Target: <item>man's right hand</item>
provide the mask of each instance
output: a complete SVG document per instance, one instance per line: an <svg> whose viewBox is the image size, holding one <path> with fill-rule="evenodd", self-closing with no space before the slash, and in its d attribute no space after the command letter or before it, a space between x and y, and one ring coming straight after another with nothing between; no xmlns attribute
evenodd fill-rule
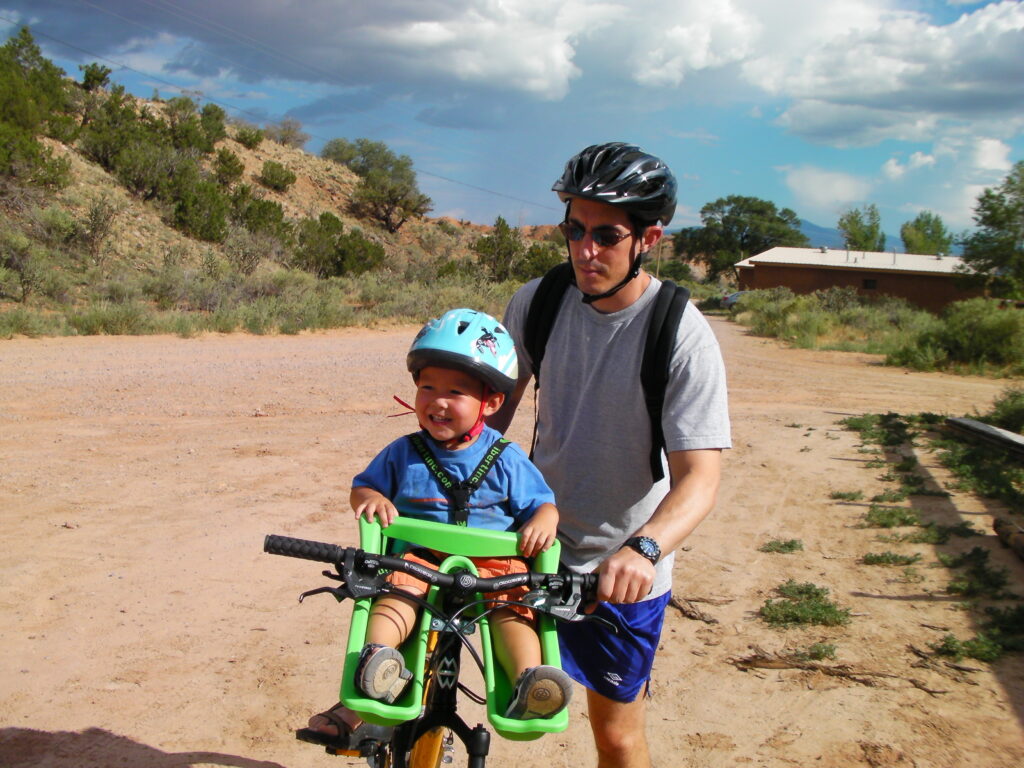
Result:
<svg viewBox="0 0 1024 768"><path fill-rule="evenodd" d="M620 550L601 563L597 570L599 577L598 600L614 603L633 603L645 599L650 593L655 581L655 566L647 559L634 550L627 547Z"/></svg>

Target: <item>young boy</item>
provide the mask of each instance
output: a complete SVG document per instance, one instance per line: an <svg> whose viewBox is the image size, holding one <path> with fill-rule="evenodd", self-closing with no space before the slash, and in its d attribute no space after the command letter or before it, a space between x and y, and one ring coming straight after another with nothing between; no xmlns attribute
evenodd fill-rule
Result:
<svg viewBox="0 0 1024 768"><path fill-rule="evenodd" d="M468 517L460 521L457 505L425 462L423 451L413 443L418 438L452 481L467 479L501 436L483 422L497 411L517 381L518 369L514 343L505 328L490 315L459 308L427 323L415 338L406 360L416 386L415 411L422 432L393 441L354 479L350 499L357 518L377 519L385 528L400 514L442 522L453 522L495 530L518 530L520 553L527 558L549 548L554 541L558 519L552 493L537 470L518 446L508 443L468 500ZM515 688L506 717L524 719L553 716L568 704L572 691L571 681L561 669L542 664L540 645L529 608L507 605L494 610L489 617L495 654ZM393 703L412 677L398 648L413 630L418 610L414 603L394 594L377 598L370 612L365 645L356 670L356 686L368 697ZM337 706L311 719L309 729L326 736L353 730L357 723L352 713ZM474 558L480 576L495 576L527 571L527 564L520 558ZM392 573L390 583L413 595L424 596L427 584L403 573ZM405 558L430 565L432 553L407 553ZM524 586L510 593L493 595L497 599L516 599L527 592Z"/></svg>

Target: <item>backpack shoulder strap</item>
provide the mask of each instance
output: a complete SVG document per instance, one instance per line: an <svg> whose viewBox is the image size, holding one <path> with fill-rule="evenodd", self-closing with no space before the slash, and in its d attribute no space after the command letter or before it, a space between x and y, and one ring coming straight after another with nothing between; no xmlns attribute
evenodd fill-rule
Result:
<svg viewBox="0 0 1024 768"><path fill-rule="evenodd" d="M535 381L539 386L540 371L546 345L560 307L562 297L572 281L572 269L570 264L566 261L554 267L544 275L531 301L524 329L524 344L532 362Z"/></svg>
<svg viewBox="0 0 1024 768"><path fill-rule="evenodd" d="M677 331L684 311L689 300L689 290L666 279L661 285L648 326L641 368L641 381L651 424L652 444L650 458L650 466L655 483L664 477L661 457L665 447L664 435L661 424L666 390Z"/></svg>

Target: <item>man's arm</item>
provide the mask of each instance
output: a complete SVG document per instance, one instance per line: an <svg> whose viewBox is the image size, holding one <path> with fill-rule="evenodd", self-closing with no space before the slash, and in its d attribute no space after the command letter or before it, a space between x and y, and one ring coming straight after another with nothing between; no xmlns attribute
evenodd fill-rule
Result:
<svg viewBox="0 0 1024 768"><path fill-rule="evenodd" d="M721 463L721 451L717 449L676 451L668 454L671 488L648 522L633 534L653 538L659 545L664 555L677 549L713 508L719 487ZM654 583L655 569L653 564L631 548L624 548L608 557L596 570L601 575L598 599L615 603L627 603L639 601L648 595Z"/></svg>
<svg viewBox="0 0 1024 768"><path fill-rule="evenodd" d="M529 383L532 378L532 374L520 375L520 376L514 389L505 399L498 411L486 418L487 425L497 430L503 434L507 431Z"/></svg>

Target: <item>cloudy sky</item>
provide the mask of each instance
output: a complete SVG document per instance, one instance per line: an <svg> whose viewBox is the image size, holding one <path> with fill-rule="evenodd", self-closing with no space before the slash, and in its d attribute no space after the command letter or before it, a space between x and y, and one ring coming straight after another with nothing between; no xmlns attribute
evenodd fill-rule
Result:
<svg viewBox="0 0 1024 768"><path fill-rule="evenodd" d="M1024 2L941 0L0 0L0 29L6 36L28 23L45 54L76 78L82 62L98 61L116 70L111 78L139 96L197 94L254 123L297 118L312 137L306 148L315 153L332 137L379 139L414 160L422 190L434 199L435 213L489 224L500 214L513 224L552 223L561 215L550 188L567 158L588 144L612 140L632 141L667 160L681 183L675 227L697 224L702 205L731 193L766 198L821 226L834 226L842 210L874 202L890 234L923 209L937 213L957 232L972 226L972 208L981 189L1001 183L1014 162L1024 159Z"/></svg>

